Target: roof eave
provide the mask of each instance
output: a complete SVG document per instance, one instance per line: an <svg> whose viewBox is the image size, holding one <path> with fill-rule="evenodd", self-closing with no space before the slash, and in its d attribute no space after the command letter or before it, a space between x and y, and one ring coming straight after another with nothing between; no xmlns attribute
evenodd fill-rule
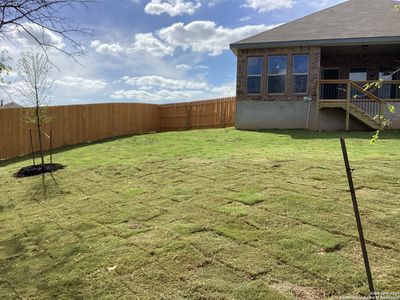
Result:
<svg viewBox="0 0 400 300"><path fill-rule="evenodd" d="M235 44L230 44L230 49L237 57L238 53L238 49L240 48L235 47L231 47Z"/></svg>
<svg viewBox="0 0 400 300"><path fill-rule="evenodd" d="M307 46L339 46L371 44L387 44L400 43L400 36L391 36L389 37L380 37L358 38L331 39L308 40L290 41L266 42L262 42L250 43L252 42L236 43L230 44L230 48L237 56L237 50L242 49L249 49L272 48L286 47Z"/></svg>

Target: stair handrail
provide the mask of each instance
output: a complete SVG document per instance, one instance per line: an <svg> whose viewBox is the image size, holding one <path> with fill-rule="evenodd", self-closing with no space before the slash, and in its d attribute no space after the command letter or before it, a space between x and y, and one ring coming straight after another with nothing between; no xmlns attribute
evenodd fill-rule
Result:
<svg viewBox="0 0 400 300"><path fill-rule="evenodd" d="M381 99L373 94L369 92L355 83L356 82L349 80L351 86L364 94L370 98L380 103L380 104L384 104L385 102Z"/></svg>
<svg viewBox="0 0 400 300"><path fill-rule="evenodd" d="M365 89L356 84L355 82L350 80L349 83L349 85L362 93L368 97L372 100L378 103L378 109L379 113L377 115L373 115L369 113L375 120L376 118L378 122L382 122L381 121L384 115L385 101L376 96ZM351 93L350 88L348 92L349 93Z"/></svg>

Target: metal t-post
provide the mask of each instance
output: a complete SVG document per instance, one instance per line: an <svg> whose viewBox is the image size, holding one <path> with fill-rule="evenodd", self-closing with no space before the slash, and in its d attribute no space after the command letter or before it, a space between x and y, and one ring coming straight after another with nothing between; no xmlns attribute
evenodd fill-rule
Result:
<svg viewBox="0 0 400 300"><path fill-rule="evenodd" d="M370 293L370 299L374 300L376 299L374 287L369 262L367 250L363 232L361 219L358 206L357 199L354 186L352 175L352 170L349 162L345 139L341 138L340 140L346 169L348 180L354 211L360 240L362 251L368 282Z"/></svg>

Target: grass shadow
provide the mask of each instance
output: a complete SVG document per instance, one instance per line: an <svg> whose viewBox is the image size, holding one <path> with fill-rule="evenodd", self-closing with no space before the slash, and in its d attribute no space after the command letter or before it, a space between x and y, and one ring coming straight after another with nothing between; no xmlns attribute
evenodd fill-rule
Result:
<svg viewBox="0 0 400 300"><path fill-rule="evenodd" d="M0 241L0 246L3 250L3 256L0 262L0 268L2 271L2 282L9 283L8 288L12 294L18 296L14 299L24 299L18 292L24 288L14 279L18 276L18 280L35 288L40 293L41 298L52 299L60 298L67 299L83 299L82 292L84 288L83 275L65 271L72 269L71 264L72 257L77 254L73 250L81 244L72 243L51 248L46 240L50 237L54 239L61 234L59 230L53 231L49 231L48 224L38 223L28 228L25 232L15 233L7 238Z"/></svg>
<svg viewBox="0 0 400 300"><path fill-rule="evenodd" d="M310 131L298 129L288 129L282 130L274 129L272 130L257 130L253 131L249 130L243 130L245 131L254 132L264 134L266 133L271 134L290 136L293 139L307 140L312 139L338 139L342 137L348 139L357 139L370 140L374 132L375 131L350 131L352 132L344 131L324 131L320 132L314 131ZM399 131L395 130L391 130L389 131L385 131L380 134L380 139L385 140L400 139Z"/></svg>
<svg viewBox="0 0 400 300"><path fill-rule="evenodd" d="M25 189L25 199L38 202L50 199L53 199L66 193L60 186L57 181L53 174L43 174L38 176L32 177L36 179L32 183L30 187ZM24 179L19 179L22 180Z"/></svg>
<svg viewBox="0 0 400 300"><path fill-rule="evenodd" d="M53 150L53 155L59 154L70 150L79 149L95 145L100 144L121 140L127 139L131 138L135 136L149 135L155 133L144 133L142 134L134 134L126 135L115 137L103 139L91 142L82 143L73 145L69 145L58 148ZM31 160L32 154L28 154L26 155L20 156L13 158L4 160L0 160L0 168L27 160ZM45 150L44 154L47 158L50 154L50 150ZM35 158L38 159L39 152L35 152Z"/></svg>

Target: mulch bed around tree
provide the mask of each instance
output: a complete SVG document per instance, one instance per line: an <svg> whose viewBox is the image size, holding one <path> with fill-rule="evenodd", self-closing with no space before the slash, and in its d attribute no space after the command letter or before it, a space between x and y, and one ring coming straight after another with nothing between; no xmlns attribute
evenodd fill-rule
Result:
<svg viewBox="0 0 400 300"><path fill-rule="evenodd" d="M21 168L18 172L14 174L14 177L19 178L21 178L35 176L46 173L51 173L56 171L60 169L64 169L64 167L62 164L52 163L51 164L47 164L41 165L43 164L37 165L33 165Z"/></svg>

